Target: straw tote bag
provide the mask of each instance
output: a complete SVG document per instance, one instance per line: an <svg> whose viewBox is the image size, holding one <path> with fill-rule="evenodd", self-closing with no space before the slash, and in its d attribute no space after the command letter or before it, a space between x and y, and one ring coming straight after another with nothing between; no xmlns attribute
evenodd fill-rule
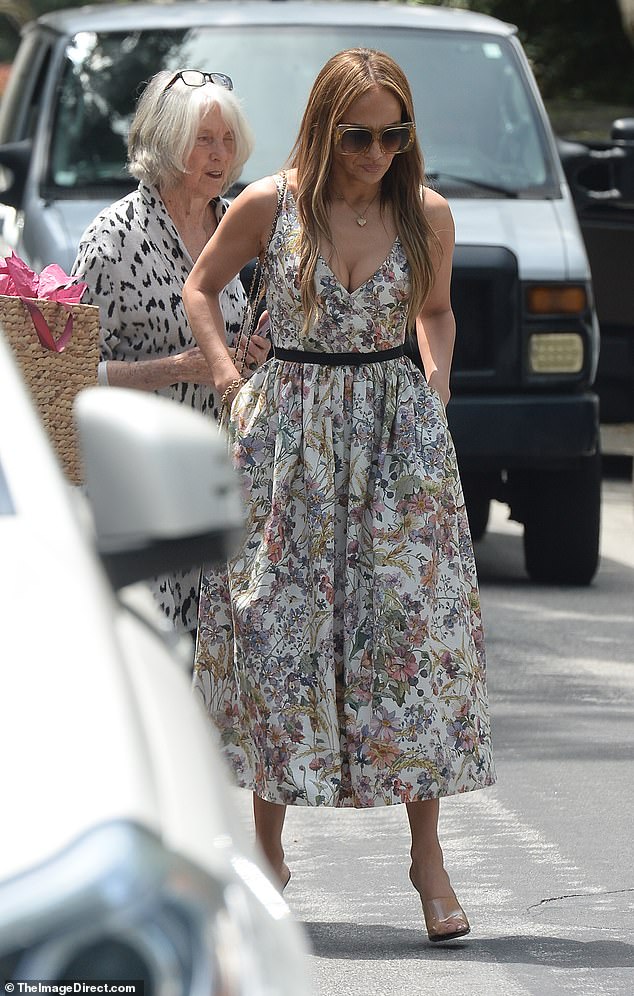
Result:
<svg viewBox="0 0 634 996"><path fill-rule="evenodd" d="M71 483L81 484L82 472L73 418L73 401L82 388L96 384L99 358L100 311L96 306L0 295L0 326L11 347L65 473Z"/></svg>

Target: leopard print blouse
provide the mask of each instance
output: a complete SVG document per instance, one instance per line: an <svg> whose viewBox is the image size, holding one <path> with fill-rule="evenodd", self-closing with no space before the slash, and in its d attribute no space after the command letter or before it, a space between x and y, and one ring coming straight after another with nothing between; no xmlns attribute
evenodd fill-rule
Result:
<svg viewBox="0 0 634 996"><path fill-rule="evenodd" d="M81 301L100 307L101 328L100 359L134 361L173 355L195 345L182 302L182 287L193 266L193 262L156 188L140 183L137 189L100 213L82 236L72 274L89 285ZM200 567L186 572L179 572L153 580L152 587L162 609L178 630L194 630L197 624ZM219 400L209 386L183 382L155 392L218 418ZM222 291L220 301L225 322L228 345L233 345L238 333L246 300L240 279L235 277ZM229 205L220 198L216 203L216 216L219 221Z"/></svg>

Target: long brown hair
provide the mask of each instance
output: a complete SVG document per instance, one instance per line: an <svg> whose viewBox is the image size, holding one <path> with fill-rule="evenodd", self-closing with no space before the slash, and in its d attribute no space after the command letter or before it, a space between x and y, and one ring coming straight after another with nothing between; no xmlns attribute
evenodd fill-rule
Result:
<svg viewBox="0 0 634 996"><path fill-rule="evenodd" d="M302 120L298 136L290 156L289 165L297 170L297 211L301 223L300 244L300 289L306 329L315 317L319 304L314 282L320 237L330 241L328 217L329 193L328 185L333 153L334 126L343 121L346 110L356 100L375 87L382 87L394 95L401 105L401 121L414 121L413 101L409 84L402 70L387 54L372 49L354 48L339 52L325 64L315 80ZM424 164L421 150L417 140L408 152L396 155L381 184L381 205L391 204L398 235L408 261L410 272L409 320L411 325L420 311L434 281L432 246L439 252L438 241L425 216L423 205Z"/></svg>

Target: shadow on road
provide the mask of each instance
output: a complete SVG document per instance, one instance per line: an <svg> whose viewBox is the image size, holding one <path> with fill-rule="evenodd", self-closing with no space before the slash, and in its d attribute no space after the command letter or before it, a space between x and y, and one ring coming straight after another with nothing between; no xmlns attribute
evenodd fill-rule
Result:
<svg viewBox="0 0 634 996"><path fill-rule="evenodd" d="M634 968L634 946L627 943L605 939L587 942L561 937L518 935L490 938L476 938L439 946L429 944L421 930L395 928L379 924L372 925L349 922L306 922L303 926L307 929L316 956L325 958L382 960L417 959L428 961L442 960L543 965L555 968L580 969Z"/></svg>

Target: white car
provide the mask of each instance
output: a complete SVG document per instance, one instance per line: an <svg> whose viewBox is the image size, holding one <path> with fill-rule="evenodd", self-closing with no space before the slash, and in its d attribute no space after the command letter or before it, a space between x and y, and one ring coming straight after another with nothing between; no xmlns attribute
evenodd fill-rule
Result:
<svg viewBox="0 0 634 996"><path fill-rule="evenodd" d="M307 996L306 946L300 929L237 825L226 774L208 722L191 694L188 671L162 631L161 618L144 586L132 584L116 594L107 574L120 586L199 555L223 556L242 520L239 493L223 440L201 416L163 398L110 388L93 388L79 396L77 410L90 502L81 490L66 484L0 333L0 631L2 635L0 682L3 810L0 855L0 976L4 980L143 980L147 996Z"/></svg>

